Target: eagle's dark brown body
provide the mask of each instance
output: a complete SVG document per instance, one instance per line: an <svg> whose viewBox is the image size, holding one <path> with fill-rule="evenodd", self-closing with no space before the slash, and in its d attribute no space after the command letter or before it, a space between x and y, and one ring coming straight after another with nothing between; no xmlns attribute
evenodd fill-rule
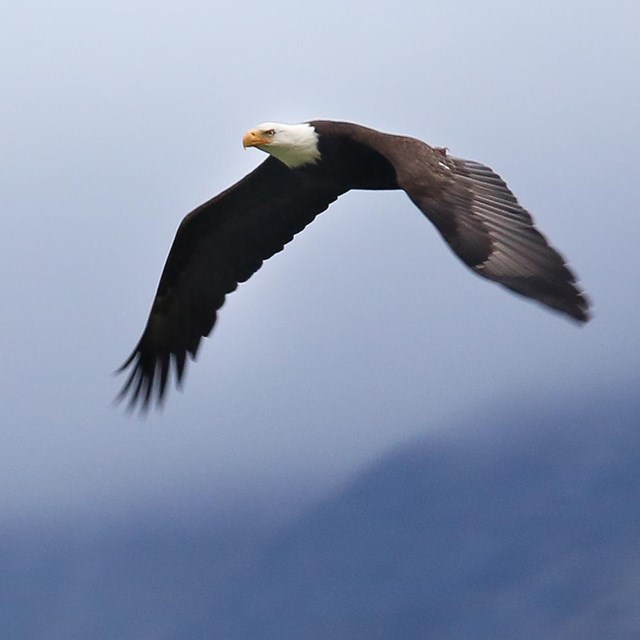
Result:
<svg viewBox="0 0 640 640"><path fill-rule="evenodd" d="M326 121L311 121L317 135L318 160L293 169L272 156L236 184L188 214L180 225L165 265L145 331L135 349L122 368L133 367L120 396L130 395L130 405L140 402L145 409L154 399L163 400L173 360L177 381L181 382L188 353L194 358L202 338L211 332L225 297L254 272L342 194L352 189L388 190L401 188L433 224L458 256L473 271L582 322L588 321L588 302L562 258L535 228L530 215L521 207L502 179L486 166L453 157L414 138L386 134L354 124Z"/></svg>

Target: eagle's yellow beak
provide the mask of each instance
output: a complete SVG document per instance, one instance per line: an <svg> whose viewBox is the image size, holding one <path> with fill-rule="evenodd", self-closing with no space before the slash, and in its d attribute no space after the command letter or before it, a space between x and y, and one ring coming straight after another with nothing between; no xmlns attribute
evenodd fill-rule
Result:
<svg viewBox="0 0 640 640"><path fill-rule="evenodd" d="M267 144L270 142L268 138L264 137L259 130L253 129L244 134L242 139L242 143L244 148L257 146Z"/></svg>

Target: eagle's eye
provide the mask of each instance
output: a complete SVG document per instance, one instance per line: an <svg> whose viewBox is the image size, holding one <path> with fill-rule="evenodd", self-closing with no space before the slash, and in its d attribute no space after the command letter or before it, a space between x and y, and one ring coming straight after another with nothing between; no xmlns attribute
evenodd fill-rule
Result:
<svg viewBox="0 0 640 640"><path fill-rule="evenodd" d="M266 130L264 133L266 136L271 137L275 135L275 130L273 129L268 129L270 130Z"/></svg>

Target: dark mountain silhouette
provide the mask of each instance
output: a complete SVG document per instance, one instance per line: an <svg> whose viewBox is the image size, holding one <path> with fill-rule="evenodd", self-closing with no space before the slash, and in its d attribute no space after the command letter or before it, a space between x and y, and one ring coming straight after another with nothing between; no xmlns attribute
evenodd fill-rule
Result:
<svg viewBox="0 0 640 640"><path fill-rule="evenodd" d="M526 411L496 420L491 428L452 430L403 446L365 471L337 496L318 507L273 542L244 581L235 587L227 634L235 638L376 639L545 638L638 638L638 626L624 635L630 617L640 617L640 401L629 397L612 399L607 405L583 399L572 406L545 411Z"/></svg>
<svg viewBox="0 0 640 640"><path fill-rule="evenodd" d="M544 399L531 398L516 410L486 416L476 424L449 428L397 448L361 472L339 492L318 503L290 524L236 518L232 527L225 515L208 520L132 521L127 527L87 534L75 540L64 530L52 537L5 535L0 553L1 636L20 640L72 638L271 640L302 638L309 640L464 640L538 639L543 640L636 640L640 623L640 400L633 394L571 396L542 410L530 408Z"/></svg>

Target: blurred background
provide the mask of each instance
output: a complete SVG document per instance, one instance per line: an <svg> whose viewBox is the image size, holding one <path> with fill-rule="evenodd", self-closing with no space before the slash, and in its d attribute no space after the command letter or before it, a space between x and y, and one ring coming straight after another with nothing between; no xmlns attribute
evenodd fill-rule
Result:
<svg viewBox="0 0 640 640"><path fill-rule="evenodd" d="M639 621L638 491L640 342L635 334L640 312L637 193L640 92L638 81L640 7L634 2L410 2L238 3L223 7L209 2L50 3L34 0L0 8L1 147L0 322L0 632L9 638L397 638L636 638ZM172 391L164 410L140 419L111 404L123 379L112 376L139 339L175 229L185 214L253 169L264 156L241 148L242 132L262 121L298 122L316 118L349 120L449 147L452 154L486 163L502 175L554 245L566 256L594 303L594 320L583 328L468 273L403 193L350 193L343 197L227 300L216 329L189 370L184 392Z"/></svg>

